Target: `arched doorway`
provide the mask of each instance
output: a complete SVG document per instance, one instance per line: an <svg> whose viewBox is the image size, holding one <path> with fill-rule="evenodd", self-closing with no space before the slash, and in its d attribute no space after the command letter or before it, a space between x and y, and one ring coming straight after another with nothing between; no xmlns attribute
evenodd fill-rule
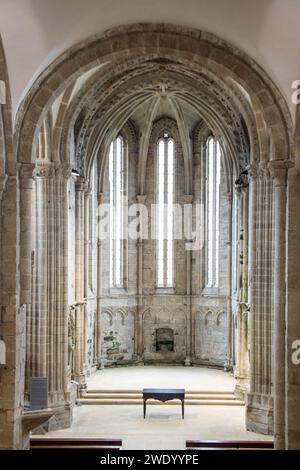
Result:
<svg viewBox="0 0 300 470"><path fill-rule="evenodd" d="M166 134L176 128L171 137L180 141L181 165L181 198L192 204L196 190L200 200L205 197L205 185L193 185L197 171L204 177L203 161L209 141L199 140L205 133L221 146L225 193L227 197L227 252L225 258L227 268L226 305L217 305L214 312L210 304L203 316L202 305L192 305L193 286L189 275L183 281L177 280L176 287L184 286L185 308L175 305L174 310L185 319L185 362L191 364L196 347L196 324L204 317L203 325L212 329L211 316L217 329L223 326L223 311L226 318L226 367L231 367L236 360L239 389L243 394L248 372L247 355L250 361L250 391L248 395L247 424L249 429L270 433L273 429L273 396L275 401L274 409L275 435L278 447L283 446L284 426L284 379L281 374L285 359L284 330L284 247L286 207L286 171L291 162L290 141L290 117L281 94L264 72L247 56L213 35L174 26L147 24L115 29L103 36L81 44L61 56L40 76L27 95L18 115L16 139L20 166L21 234L21 303L27 305L27 333L28 375L48 375L50 383L51 402L66 423L70 415L69 403L71 366L80 388L84 389L88 358L97 362L102 351L99 344L103 298L99 293L109 275L97 278L97 285L92 285L94 265L102 270L104 249L98 244L90 217L106 198L105 177L110 146L123 130L136 147L130 157L137 160L133 194L140 203L147 201L149 155L157 119L166 118L174 123L162 128ZM137 358L143 353L143 289L146 283L145 243L138 240L134 249L139 269L136 274L136 305L126 305L130 311L120 312L120 305L115 305L121 326L127 313L133 316L133 327L136 331L134 349ZM208 276L211 283L204 287L214 289L217 263L211 257L209 277L203 261L195 260L190 253L181 257L187 273L198 263L199 281L193 276L198 287ZM144 123L141 136L130 120ZM215 257L217 244L215 234L210 251ZM97 260L93 259L93 247L96 243ZM163 281L162 289L175 287ZM157 129L159 139L165 139L161 129ZM216 178L212 178L214 187L212 194L216 195ZM147 115L138 115L146 105ZM272 368L272 353L278 368ZM233 299L234 280L238 293ZM92 291L95 295L92 302L87 295ZM70 257L71 245L75 250L74 258ZM74 319L69 315L70 305L74 311ZM126 275L126 283L134 279ZM167 313L158 305L159 312Z"/></svg>

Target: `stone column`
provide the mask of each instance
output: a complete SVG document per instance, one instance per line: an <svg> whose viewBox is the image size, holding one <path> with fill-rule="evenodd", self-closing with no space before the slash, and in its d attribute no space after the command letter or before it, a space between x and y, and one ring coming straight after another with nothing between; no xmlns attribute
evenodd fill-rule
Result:
<svg viewBox="0 0 300 470"><path fill-rule="evenodd" d="M233 332L232 309L232 193L227 193L228 211L228 239L227 246L228 268L228 275L227 298L227 352L226 363L224 367L224 370L228 371L232 369L232 365L233 361L232 356L232 336Z"/></svg>
<svg viewBox="0 0 300 470"><path fill-rule="evenodd" d="M20 275L21 291L20 304L31 304L31 235L30 231L31 225L31 201L33 185L33 173L35 166L34 164L22 164L20 167L20 214L21 222L20 245Z"/></svg>
<svg viewBox="0 0 300 470"><path fill-rule="evenodd" d="M286 246L286 227L287 179L287 164L283 161L272 161L269 165L273 179L274 193L273 197L274 205L274 289L273 293L274 311L274 336L273 340L274 356L274 439L275 449L285 449L285 366L286 362L285 353L285 339L286 323L285 314L286 288L285 284L286 274L286 258L285 254Z"/></svg>
<svg viewBox="0 0 300 470"><path fill-rule="evenodd" d="M98 202L98 216L97 220L98 228L97 253L97 330L96 328L97 346L96 348L97 352L97 361L98 367L102 368L102 352L101 329L101 308L102 286L102 242L100 235L99 225L100 227L99 220L100 208L104 201L104 193L99 193L97 198Z"/></svg>
<svg viewBox="0 0 300 470"><path fill-rule="evenodd" d="M27 379L31 376L47 376L49 389L49 405L53 410L54 415L49 422L49 431L70 426L72 409L70 402L70 388L68 368L68 230L67 190L68 179L71 174L70 169L62 167L55 168L52 163L38 162L36 170L35 195L32 204L35 209L32 227L32 238L34 235L32 246L32 283L33 287L31 311L27 319Z"/></svg>
<svg viewBox="0 0 300 470"><path fill-rule="evenodd" d="M239 302L237 315L238 315L237 321L238 335L238 361L235 375L236 379L235 394L237 398L244 399L249 390L249 371L248 348L248 322L249 310L250 308L248 304L244 302Z"/></svg>
<svg viewBox="0 0 300 470"><path fill-rule="evenodd" d="M84 261L84 291L82 300L83 304L82 306L84 314L84 318L83 345L83 354L84 358L83 361L85 370L88 366L87 351L88 325L87 305L89 294L89 259L90 243L91 243L89 231L89 221L91 216L90 211L90 200L92 193L91 186L86 183L84 190L84 212L83 216L84 220L84 255L83 253Z"/></svg>
<svg viewBox="0 0 300 470"><path fill-rule="evenodd" d="M186 354L185 365L190 367L192 359L192 347L193 343L192 336L194 332L193 329L192 300L191 302L192 286L191 278L192 272L192 251L186 249ZM192 205L193 201L193 195L184 195L182 199L183 205ZM186 238L185 241L186 244L191 243L190 239Z"/></svg>
<svg viewBox="0 0 300 470"><path fill-rule="evenodd" d="M239 252L238 252L240 272L239 273L238 305L237 318L238 342L238 348L237 363L235 371L235 376L237 380L235 390L236 395L244 400L245 395L249 390L249 369L248 346L248 318L249 314L248 293L248 237L249 212L248 181L246 176L239 186L236 187L237 192L239 215L240 224L239 225ZM253 218L251 224L253 223Z"/></svg>
<svg viewBox="0 0 300 470"><path fill-rule="evenodd" d="M22 417L24 398L25 352L26 322L26 305L20 307L19 296L20 285L19 280L19 252L18 247L20 242L19 235L19 182L17 174L9 174L5 181L1 202L1 305L0 326L1 338L4 342L6 347L5 364L1 365L0 396L0 450L23 449L24 437L22 431ZM26 187L30 190L31 182L25 181L32 176L33 166L29 165L22 172L22 183L24 192ZM21 209L27 223L30 207L26 208L25 199ZM29 256L24 249L27 245L23 245L23 256ZM26 227L22 226L23 232Z"/></svg>
<svg viewBox="0 0 300 470"><path fill-rule="evenodd" d="M35 195L36 185L33 177L35 168L33 164L25 164L20 167L20 199L21 209L20 213L21 221L21 252L22 262L20 265L20 272L25 272L30 270L30 280L25 274L25 283L24 283L22 300L27 302L26 309L26 341L27 345L26 352L26 387L28 387L29 377L38 375L37 366L37 353L38 343L36 337L36 331L38 328L38 322L33 311L35 308L32 295L35 291L35 281L32 275L32 270L34 262L34 251L32 252L33 241L35 237L34 229L35 225L35 212L32 203L32 196ZM30 301L28 298L30 292ZM25 389L26 393L29 390Z"/></svg>
<svg viewBox="0 0 300 470"><path fill-rule="evenodd" d="M85 284L84 269L84 192L86 188L86 180L82 177L78 177L75 186L75 208L76 225L75 229L76 233L75 250L76 248L75 261L76 272L75 287L75 294L76 298L75 309L75 343L74 366L74 379L79 383L79 390L84 390L86 386L85 359L85 343L86 339L84 335L85 331L85 319L84 288Z"/></svg>
<svg viewBox="0 0 300 470"><path fill-rule="evenodd" d="M144 349L143 340L143 248L144 244L142 239L143 238L139 237L137 243L137 305L135 323L135 337L134 352L137 358L137 360L142 361L143 357L143 347ZM146 201L147 197L146 195L137 195L136 198L138 204L144 205ZM140 234L144 232L142 226L140 229Z"/></svg>
<svg viewBox="0 0 300 470"><path fill-rule="evenodd" d="M300 278L299 274L300 266L300 251L299 247L300 227L300 172L299 168L291 168L288 173L288 216L287 239L287 280L286 331L286 363L285 416L286 420L285 427L285 448L289 450L300 450L300 365L299 361L300 357L299 351L300 331Z"/></svg>
<svg viewBox="0 0 300 470"><path fill-rule="evenodd" d="M247 430L267 434L273 434L273 408L271 366L271 338L270 333L272 329L272 222L272 182L266 163L261 162L257 172L255 167L250 168L250 210L251 230L250 257L250 302L251 306L250 313L251 342L250 351L250 392L247 397Z"/></svg>
<svg viewBox="0 0 300 470"><path fill-rule="evenodd" d="M89 277L89 247L90 243L89 234L89 221L91 216L90 211L89 203L90 203L91 192L91 187L86 187L84 193L84 296L86 299L88 295L89 285L88 287L89 281L88 283Z"/></svg>

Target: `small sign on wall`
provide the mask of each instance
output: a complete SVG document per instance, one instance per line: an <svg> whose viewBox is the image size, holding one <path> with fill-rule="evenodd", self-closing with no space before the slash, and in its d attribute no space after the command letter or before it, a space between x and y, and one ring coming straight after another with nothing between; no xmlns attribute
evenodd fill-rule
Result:
<svg viewBox="0 0 300 470"><path fill-rule="evenodd" d="M48 377L30 377L30 409L33 410L48 409Z"/></svg>

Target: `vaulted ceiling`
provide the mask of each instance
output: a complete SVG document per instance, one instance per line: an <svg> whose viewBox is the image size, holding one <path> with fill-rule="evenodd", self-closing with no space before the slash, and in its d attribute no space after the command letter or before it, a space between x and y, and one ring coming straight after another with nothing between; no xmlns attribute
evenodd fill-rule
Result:
<svg viewBox="0 0 300 470"><path fill-rule="evenodd" d="M58 55L79 41L97 33L101 33L110 28L121 25L139 22L164 22L197 28L214 33L246 52L262 66L281 90L286 99L291 112L294 116L295 110L290 98L292 82L300 78L300 57L299 53L300 35L299 21L300 13L300 0L253 0L249 1L229 0L135 0L0 0L0 31L2 36L8 64L14 112L35 78Z"/></svg>

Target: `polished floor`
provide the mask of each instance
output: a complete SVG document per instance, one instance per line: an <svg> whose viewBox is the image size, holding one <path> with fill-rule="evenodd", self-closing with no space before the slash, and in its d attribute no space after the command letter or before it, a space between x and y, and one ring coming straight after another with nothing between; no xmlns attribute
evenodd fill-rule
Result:
<svg viewBox="0 0 300 470"><path fill-rule="evenodd" d="M185 439L242 439L247 440L270 439L272 438L246 431L245 424L245 406L185 406L185 420L181 418L181 406L147 406L147 416L144 421L141 406L133 405L84 405L75 407L72 428L48 433L46 437L57 436L115 437L123 439L123 449L149 449L180 450L185 448ZM128 367L102 370L96 373L88 379L88 388L102 390L127 390L151 386L156 387L180 387L192 390L216 390L233 391L234 381L232 375L219 370L199 367L145 367Z"/></svg>

